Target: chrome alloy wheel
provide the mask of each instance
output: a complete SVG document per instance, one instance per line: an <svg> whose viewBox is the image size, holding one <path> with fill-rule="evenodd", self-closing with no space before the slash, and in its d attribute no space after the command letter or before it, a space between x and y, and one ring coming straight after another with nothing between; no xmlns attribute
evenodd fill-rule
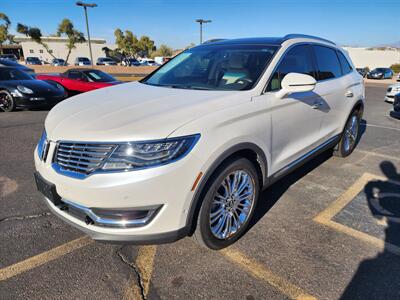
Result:
<svg viewBox="0 0 400 300"><path fill-rule="evenodd" d="M228 175L222 182L215 194L212 201L210 210L209 221L212 234L217 238L225 240L229 238L236 233L247 220L253 207L255 196L255 184L251 174L244 170L236 170Z"/></svg>
<svg viewBox="0 0 400 300"><path fill-rule="evenodd" d="M344 134L344 149L347 153L348 152L353 148L357 140L359 126L358 117L354 114L349 120L346 126Z"/></svg>

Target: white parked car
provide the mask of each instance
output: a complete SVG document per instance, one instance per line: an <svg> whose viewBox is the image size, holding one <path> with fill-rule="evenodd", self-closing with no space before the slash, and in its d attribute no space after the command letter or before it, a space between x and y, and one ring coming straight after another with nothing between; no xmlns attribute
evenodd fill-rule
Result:
<svg viewBox="0 0 400 300"><path fill-rule="evenodd" d="M387 92L385 97L385 101L390 103L394 103L394 97L395 95L400 93L400 83L396 83L396 84L391 85L387 88Z"/></svg>
<svg viewBox="0 0 400 300"><path fill-rule="evenodd" d="M156 66L160 65L154 60L150 59L142 59L140 62L141 65L144 66Z"/></svg>
<svg viewBox="0 0 400 300"><path fill-rule="evenodd" d="M364 105L364 87L363 80L344 51L332 42L320 38L302 35L288 35L282 38L265 38L226 40L205 44L186 50L143 80L93 91L65 100L50 111L45 122L45 129L34 154L37 185L52 212L97 240L116 242L145 243L169 242L194 234L199 243L213 249L219 249L230 245L244 234L254 213L261 190L265 188L322 151L333 148L336 156L346 157L356 148Z"/></svg>

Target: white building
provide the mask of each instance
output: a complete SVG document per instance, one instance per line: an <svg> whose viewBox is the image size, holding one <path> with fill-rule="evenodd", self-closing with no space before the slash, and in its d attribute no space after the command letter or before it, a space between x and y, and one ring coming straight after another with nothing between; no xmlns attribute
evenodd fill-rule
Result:
<svg viewBox="0 0 400 300"><path fill-rule="evenodd" d="M33 41L29 37L23 36L17 36L13 39L20 44L22 53L21 54L23 57L34 56L39 58L44 61L50 62L53 58L41 45ZM68 52L66 44L68 39L64 37L51 37L42 37L42 41L46 43L54 56L58 58L66 59ZM107 47L113 50L116 46L112 44L107 44L105 39L91 38L91 44L94 63L95 63L98 57L104 57L105 54L102 48ZM90 58L90 54L88 44L87 42L76 44L76 48L72 50L68 60L68 64L73 64L76 57L81 56Z"/></svg>
<svg viewBox="0 0 400 300"><path fill-rule="evenodd" d="M358 68L368 67L371 69L378 67L389 67L393 64L400 64L400 50L395 48L387 48L383 50L373 49L369 48L351 47L343 47L349 54L354 64Z"/></svg>

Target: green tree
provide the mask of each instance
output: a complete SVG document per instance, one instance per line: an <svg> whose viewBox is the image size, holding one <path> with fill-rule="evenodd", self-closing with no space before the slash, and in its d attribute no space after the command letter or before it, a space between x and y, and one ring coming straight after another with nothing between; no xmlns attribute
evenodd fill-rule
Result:
<svg viewBox="0 0 400 300"><path fill-rule="evenodd" d="M153 58L158 56L167 57L171 57L173 54L173 49L164 44L162 44L157 50L152 52L151 55Z"/></svg>
<svg viewBox="0 0 400 300"><path fill-rule="evenodd" d="M42 34L40 29L36 27L30 27L26 25L19 23L17 25L17 32L26 35L26 36L31 38L31 40L41 45L46 51L49 54L54 58L56 58L51 52L47 43L43 42L42 38Z"/></svg>
<svg viewBox="0 0 400 300"><path fill-rule="evenodd" d="M124 34L121 29L117 28L114 32L115 37L116 39L116 43L118 47L119 52L124 56L136 56L136 55L138 51L138 42L137 38L131 31L127 30L126 30Z"/></svg>
<svg viewBox="0 0 400 300"><path fill-rule="evenodd" d="M9 34L8 31L11 24L11 22L7 15L3 13L0 12L0 51L2 54L2 47L1 47L6 41L10 41L8 42L13 43L13 35Z"/></svg>
<svg viewBox="0 0 400 300"><path fill-rule="evenodd" d="M152 54L150 53L156 50L155 44L154 46L154 41L149 38L148 36L142 36L139 40L137 44L138 52L137 52L139 56L144 57L148 57Z"/></svg>
<svg viewBox="0 0 400 300"><path fill-rule="evenodd" d="M76 48L76 44L79 43L84 43L86 40L82 32L79 31L75 29L73 23L68 19L63 19L59 25L57 31L57 36L66 36L67 38L67 42L66 46L68 50L67 56L66 57L65 62L68 62L68 60L72 50Z"/></svg>

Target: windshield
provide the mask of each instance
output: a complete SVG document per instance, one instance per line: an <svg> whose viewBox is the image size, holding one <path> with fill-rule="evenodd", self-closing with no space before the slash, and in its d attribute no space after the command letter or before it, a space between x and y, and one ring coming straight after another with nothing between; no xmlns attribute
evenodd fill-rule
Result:
<svg viewBox="0 0 400 300"><path fill-rule="evenodd" d="M21 66L21 65L17 63L10 60L2 59L0 59L0 65L11 66L19 66L17 67Z"/></svg>
<svg viewBox="0 0 400 300"><path fill-rule="evenodd" d="M384 72L388 70L384 68L383 68L377 68L372 71L374 72Z"/></svg>
<svg viewBox="0 0 400 300"><path fill-rule="evenodd" d="M207 45L187 50L165 64L141 83L177 88L195 89L218 90L247 90L252 88L258 80L264 70L273 56L277 48L276 46L260 45Z"/></svg>
<svg viewBox="0 0 400 300"><path fill-rule="evenodd" d="M78 58L78 61L85 62L90 60L87 58Z"/></svg>
<svg viewBox="0 0 400 300"><path fill-rule="evenodd" d="M94 81L95 82L109 82L116 81L116 79L108 74L98 70L91 70L89 71L85 71L84 74L90 78L90 80Z"/></svg>
<svg viewBox="0 0 400 300"><path fill-rule="evenodd" d="M27 59L27 61L36 62L40 62L39 58L35 57L27 57L26 61Z"/></svg>
<svg viewBox="0 0 400 300"><path fill-rule="evenodd" d="M29 75L17 69L0 68L0 80L32 80L33 78Z"/></svg>

